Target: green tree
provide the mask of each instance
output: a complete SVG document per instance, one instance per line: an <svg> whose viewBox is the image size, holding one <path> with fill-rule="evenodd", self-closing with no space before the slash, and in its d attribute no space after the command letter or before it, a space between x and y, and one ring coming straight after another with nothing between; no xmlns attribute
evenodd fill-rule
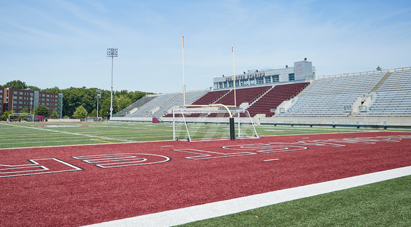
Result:
<svg viewBox="0 0 411 227"><path fill-rule="evenodd" d="M110 115L110 97L106 99L101 103L101 104L99 108L100 108L99 113L99 117L109 117ZM114 103L114 100L113 101Z"/></svg>
<svg viewBox="0 0 411 227"><path fill-rule="evenodd" d="M58 119L58 114L56 110L53 110L51 115L50 116L51 119Z"/></svg>
<svg viewBox="0 0 411 227"><path fill-rule="evenodd" d="M19 80L12 80L14 81L7 82L3 87L9 88L22 89L26 89L27 87L26 83Z"/></svg>
<svg viewBox="0 0 411 227"><path fill-rule="evenodd" d="M94 109L93 110L89 115L89 117L97 117L97 111L98 110Z"/></svg>
<svg viewBox="0 0 411 227"><path fill-rule="evenodd" d="M41 105L35 108L35 114L38 115L44 116L46 119L49 115L49 108L45 107L47 106Z"/></svg>
<svg viewBox="0 0 411 227"><path fill-rule="evenodd" d="M101 93L101 97L99 99L99 117L108 117L110 114L110 96L111 91L107 90L103 90L96 88L88 88L84 87L78 88L72 87L64 89L61 89L57 87L42 89L35 86L27 85L26 83L19 80L15 80L7 83L4 87L24 89L27 88L32 88L33 90L40 91L56 93L63 93L63 103L62 115L65 116L72 117L77 107L83 106L89 114L91 112L97 108L97 100L96 95ZM117 113L119 110L123 109L133 103L147 94L153 94L148 92L120 90L122 91L113 91L113 114ZM103 104L106 104L105 108Z"/></svg>
<svg viewBox="0 0 411 227"><path fill-rule="evenodd" d="M25 107L21 110L21 113L29 113L28 109L29 108Z"/></svg>
<svg viewBox="0 0 411 227"><path fill-rule="evenodd" d="M27 88L30 88L34 90L35 91L41 91L41 89L35 86L32 86L28 85Z"/></svg>
<svg viewBox="0 0 411 227"><path fill-rule="evenodd" d="M75 118L83 120L87 117L87 111L82 105L78 107L77 106L76 110L73 115Z"/></svg>
<svg viewBox="0 0 411 227"><path fill-rule="evenodd" d="M8 117L10 114L14 113L14 111L12 110L10 111L4 111L3 115L1 115L0 120L5 121L7 121Z"/></svg>

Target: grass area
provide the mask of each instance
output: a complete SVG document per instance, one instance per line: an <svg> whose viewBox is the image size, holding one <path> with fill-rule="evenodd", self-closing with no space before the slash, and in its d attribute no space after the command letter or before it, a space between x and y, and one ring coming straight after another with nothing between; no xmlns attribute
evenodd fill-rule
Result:
<svg viewBox="0 0 411 227"><path fill-rule="evenodd" d="M407 176L390 180L345 190L325 194L278 204L251 210L239 213L191 223L180 226L289 226L411 226L411 176Z"/></svg>
<svg viewBox="0 0 411 227"><path fill-rule="evenodd" d="M173 129L171 123L162 123L158 124L148 123L116 122L100 122L96 123L0 123L0 148L35 147L47 146L70 145L113 143L136 142L169 140L173 140ZM255 126L259 136L287 135L306 134L334 133L357 132L371 131L371 130L347 128L341 128L299 127L273 126ZM192 137L197 138L212 138L229 137L229 129L228 125L222 124L191 124ZM187 139L185 127L180 126L177 131L182 134L180 139ZM243 127L241 135L251 128Z"/></svg>

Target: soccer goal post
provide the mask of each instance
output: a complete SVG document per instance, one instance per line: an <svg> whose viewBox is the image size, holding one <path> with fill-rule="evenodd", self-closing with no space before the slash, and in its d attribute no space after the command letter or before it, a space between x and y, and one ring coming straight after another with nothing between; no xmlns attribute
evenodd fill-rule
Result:
<svg viewBox="0 0 411 227"><path fill-rule="evenodd" d="M34 122L34 115L29 113L14 113L9 115L7 120L9 123L18 122Z"/></svg>
<svg viewBox="0 0 411 227"><path fill-rule="evenodd" d="M173 140L185 140L189 141L196 140L205 140L230 139L259 138L255 128L253 120L247 110L237 109L232 109L221 107L205 107L201 108L181 108L173 110Z"/></svg>

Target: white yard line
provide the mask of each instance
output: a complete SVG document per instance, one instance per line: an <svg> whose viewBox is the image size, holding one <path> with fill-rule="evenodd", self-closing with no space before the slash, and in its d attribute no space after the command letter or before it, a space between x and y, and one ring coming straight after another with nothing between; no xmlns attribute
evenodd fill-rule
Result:
<svg viewBox="0 0 411 227"><path fill-rule="evenodd" d="M405 176L411 175L411 166L394 169L346 178L320 183L303 186L244 197L184 208L162 212L128 218L90 225L94 227L106 227L119 226L123 227L134 226L171 226L184 224L192 222L241 212L261 207L289 201L318 195L360 186Z"/></svg>
<svg viewBox="0 0 411 227"><path fill-rule="evenodd" d="M49 129L43 128L33 127L17 125L11 125L14 127L19 127L23 128L34 129L43 131L47 131L51 132L67 134L73 135L86 137L100 139L107 140L111 140L127 142L133 142L135 141L120 139L118 139L106 137L92 135L86 134L76 133L61 131Z"/></svg>

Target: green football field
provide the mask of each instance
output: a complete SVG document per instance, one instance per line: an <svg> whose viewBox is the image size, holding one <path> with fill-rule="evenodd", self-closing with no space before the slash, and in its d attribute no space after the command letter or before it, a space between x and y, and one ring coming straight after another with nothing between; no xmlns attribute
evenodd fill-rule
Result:
<svg viewBox="0 0 411 227"><path fill-rule="evenodd" d="M140 142L150 141L173 140L173 125L170 123L157 123L159 124L147 123L115 122L99 122L97 123L0 123L0 149L5 148L34 147L72 145L94 144L115 143ZM337 133L376 131L368 129L344 128L318 127L297 127L275 126L255 126L258 136L274 136L304 134ZM192 124L190 129L191 137L196 138L214 138L229 137L229 129L228 125L222 124ZM184 125L178 125L176 129L179 139L187 140L187 134ZM243 127L241 134L245 133L247 128L251 131L250 126Z"/></svg>

